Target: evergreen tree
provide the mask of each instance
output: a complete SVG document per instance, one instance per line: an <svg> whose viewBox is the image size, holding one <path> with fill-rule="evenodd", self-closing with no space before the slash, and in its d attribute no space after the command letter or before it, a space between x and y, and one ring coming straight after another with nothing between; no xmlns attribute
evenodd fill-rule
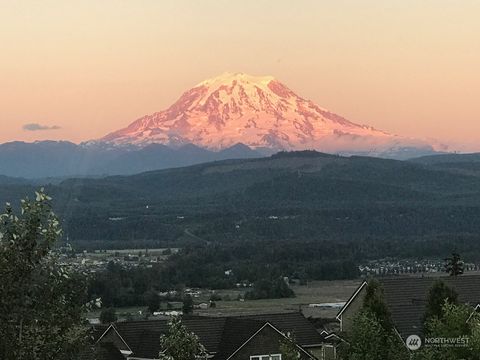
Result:
<svg viewBox="0 0 480 360"><path fill-rule="evenodd" d="M390 312L384 299L383 289L378 281L374 279L370 279L366 287L366 291L365 296L363 302L363 310L374 315L376 319L380 322L383 328L388 331L392 330L393 325Z"/></svg>
<svg viewBox="0 0 480 360"><path fill-rule="evenodd" d="M150 290L145 293L145 302L148 308L149 312L153 314L153 313L159 309L160 305L160 297L158 293L156 291Z"/></svg>
<svg viewBox="0 0 480 360"><path fill-rule="evenodd" d="M450 257L445 258L445 262L446 262L444 266L445 267L445 271L451 276L455 276L462 275L464 272L464 264L460 256L457 252L454 251Z"/></svg>
<svg viewBox="0 0 480 360"><path fill-rule="evenodd" d="M183 301L183 302L182 308L183 314L191 314L193 311L194 305L192 297L189 295L185 295Z"/></svg>
<svg viewBox="0 0 480 360"><path fill-rule="evenodd" d="M117 321L117 315L115 309L112 307L101 310L100 321L103 324L109 324L114 322Z"/></svg>
<svg viewBox="0 0 480 360"><path fill-rule="evenodd" d="M342 343L339 349L342 359L347 360L407 360L409 355L407 350L402 341L394 331L385 329L375 315L368 311L362 310L354 317L353 324L351 331L347 336L347 343Z"/></svg>
<svg viewBox="0 0 480 360"><path fill-rule="evenodd" d="M394 329L390 313L384 299L382 286L376 280L371 279L366 287L366 289L362 307L358 314L354 317L351 331L346 336L348 342L341 345L340 350L343 359L350 360L382 360L387 359L392 360L396 359L401 360L408 359L408 352L403 342L398 336Z"/></svg>

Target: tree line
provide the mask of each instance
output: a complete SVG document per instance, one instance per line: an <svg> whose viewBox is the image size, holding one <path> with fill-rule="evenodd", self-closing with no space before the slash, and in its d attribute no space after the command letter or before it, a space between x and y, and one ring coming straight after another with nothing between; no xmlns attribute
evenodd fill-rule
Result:
<svg viewBox="0 0 480 360"><path fill-rule="evenodd" d="M104 305L117 307L136 306L147 306L152 292L167 292L171 290L180 290L185 287L194 287L212 289L234 289L240 284L253 284L252 289L246 293L246 299L274 298L289 297L294 295L286 283L295 280L301 284L311 280L326 280L354 278L358 276L358 266L352 259L327 259L338 252L338 248L322 249L318 244L299 250L297 245L286 243L264 243L247 242L231 245L215 245L187 247L169 257L165 263L155 264L150 268L140 266L127 269L111 261L104 271L97 272L90 278L88 292L90 299L101 298ZM182 300L178 298L166 297L163 302Z"/></svg>

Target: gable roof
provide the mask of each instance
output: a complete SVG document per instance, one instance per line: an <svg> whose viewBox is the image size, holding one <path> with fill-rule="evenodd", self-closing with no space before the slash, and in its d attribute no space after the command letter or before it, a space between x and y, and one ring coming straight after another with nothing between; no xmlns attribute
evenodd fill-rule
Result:
<svg viewBox="0 0 480 360"><path fill-rule="evenodd" d="M218 358L224 360L222 359L228 360L231 358L245 346L258 334L264 329L268 327L272 329L282 338L286 338L286 335L283 333L269 322L267 321L256 331L250 336L239 346L236 349L232 348L233 352L229 354L225 354L225 356L221 356ZM311 359L315 359L315 357L300 346L296 342L296 346L298 350L309 358Z"/></svg>
<svg viewBox="0 0 480 360"><path fill-rule="evenodd" d="M105 331L107 330L110 325L106 324L96 324L91 326L90 327L90 334L91 338L93 341L94 342L98 341L99 338L104 335Z"/></svg>
<svg viewBox="0 0 480 360"><path fill-rule="evenodd" d="M386 300L394 304L416 301L422 302L426 300L429 291L431 287L437 280L441 280L448 286L452 288L458 293L460 302L474 306L480 302L480 275L463 275L455 277L451 276L439 277L403 277L379 279L384 289Z"/></svg>
<svg viewBox="0 0 480 360"><path fill-rule="evenodd" d="M311 323L299 312L292 312L290 313L260 314L243 316L238 318L266 321L270 322L275 327L285 333L291 333L294 337L296 342L303 347L309 347L321 344L324 339Z"/></svg>
<svg viewBox="0 0 480 360"><path fill-rule="evenodd" d="M228 318L226 320L218 353L216 354L215 359L226 359L230 356L246 342L250 338L262 328L266 323L263 321L258 321L250 319Z"/></svg>
<svg viewBox="0 0 480 360"><path fill-rule="evenodd" d="M423 318L426 308L426 304L429 290L436 281L441 280L448 286L452 288L457 292L459 302L473 306L480 304L480 275L462 275L455 277L450 276L438 277L415 277L409 276L382 278L377 278L383 288L385 300L390 311L394 325L401 336L405 338L413 334L421 335L423 327ZM365 280L357 289L337 315L337 319L340 320L341 315L360 292L367 283Z"/></svg>
<svg viewBox="0 0 480 360"><path fill-rule="evenodd" d="M131 347L134 354L139 357L157 357L159 349L159 340L161 335L167 333L169 327L168 320L143 320L139 321L118 322L114 325L124 340ZM183 324L190 332L195 333L199 338L200 342L204 345L208 352L217 352L221 338L225 321L225 318L208 317L197 318L199 317L186 317L181 319Z"/></svg>
<svg viewBox="0 0 480 360"><path fill-rule="evenodd" d="M324 337L324 340L332 345L336 346L337 345L343 342L347 342L335 333L326 333L321 335L325 336Z"/></svg>
<svg viewBox="0 0 480 360"><path fill-rule="evenodd" d="M96 344L95 346L93 346L85 349L80 352L78 359L81 360L125 360L125 358L119 350L115 346L115 345L109 342L104 342Z"/></svg>
<svg viewBox="0 0 480 360"><path fill-rule="evenodd" d="M129 345L118 331L112 322L104 332L96 341L98 344L106 334L110 332L114 332L119 340L124 344L129 351L132 351L131 347Z"/></svg>
<svg viewBox="0 0 480 360"><path fill-rule="evenodd" d="M387 278L379 280L383 288L385 300L389 309L396 328L402 337L406 337L412 334L421 334L423 326L423 318L426 308L426 302L428 297L428 293L433 284L438 280L442 280L446 285L454 289L458 295L458 299L460 303L475 306L480 303L480 275L463 275L455 277L409 277Z"/></svg>
<svg viewBox="0 0 480 360"><path fill-rule="evenodd" d="M298 344L304 347L322 344L323 338L310 323L301 313L270 314L233 317L217 317L193 316L181 318L183 325L191 332L196 334L202 344L210 354L216 354L215 358L220 359L226 358L266 324L270 323L277 331L293 333ZM168 331L168 320L144 320L138 321L119 322L112 325L132 350L135 357L146 358L158 358L160 336Z"/></svg>
<svg viewBox="0 0 480 360"><path fill-rule="evenodd" d="M337 320L340 320L340 318L343 313L354 300L361 291L367 284L367 282L365 279L358 287L355 291L350 297L347 301L342 307L336 317Z"/></svg>

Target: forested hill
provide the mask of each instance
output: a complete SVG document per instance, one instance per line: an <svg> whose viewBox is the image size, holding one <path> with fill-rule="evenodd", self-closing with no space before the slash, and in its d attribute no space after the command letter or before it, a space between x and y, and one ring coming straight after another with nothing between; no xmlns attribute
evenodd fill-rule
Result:
<svg viewBox="0 0 480 360"><path fill-rule="evenodd" d="M452 153L448 154L443 154L424 156L411 159L409 160L412 162L427 165L431 165L449 163L465 163L480 162L480 153L471 153L465 154Z"/></svg>
<svg viewBox="0 0 480 360"><path fill-rule="evenodd" d="M413 163L420 164L441 170L445 170L461 174L480 176L480 153L473 153L469 154L446 154L430 156L425 156L409 160Z"/></svg>
<svg viewBox="0 0 480 360"><path fill-rule="evenodd" d="M170 242L192 240L191 233L207 242L230 242L238 240L283 240L287 241L379 237L419 237L454 234L478 234L480 230L480 177L475 174L416 163L365 157L342 157L306 151L278 154L268 158L244 160L227 160L181 168L157 171L130 176L117 176L98 179L72 179L47 187L47 191L54 196L56 209L64 221L65 232L72 241L110 241L132 243L141 241ZM27 186L2 186L1 201L14 201L23 193L31 191Z"/></svg>

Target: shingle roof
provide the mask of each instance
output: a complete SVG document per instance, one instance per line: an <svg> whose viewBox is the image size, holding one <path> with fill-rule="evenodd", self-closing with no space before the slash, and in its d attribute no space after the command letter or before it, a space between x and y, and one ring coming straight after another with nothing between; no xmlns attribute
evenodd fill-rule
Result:
<svg viewBox="0 0 480 360"><path fill-rule="evenodd" d="M219 350L214 359L226 359L260 329L265 325L266 321L261 321L249 319L231 318L226 319L226 320Z"/></svg>
<svg viewBox="0 0 480 360"><path fill-rule="evenodd" d="M266 323L268 322L281 331L293 333L297 343L302 346L316 345L322 342L323 338L315 329L311 323L300 313L284 313L282 314L271 314L234 317L211 317L201 316L183 317L182 322L188 330L196 334L209 353L217 353L217 357L232 353ZM168 331L168 320L146 320L140 321L117 322L113 325L132 350L135 356L149 358L154 358L158 357L160 341L160 336Z"/></svg>
<svg viewBox="0 0 480 360"><path fill-rule="evenodd" d="M294 337L297 343L303 347L306 347L322 343L323 338L310 322L299 312L292 312L290 313L264 314L242 316L239 318L267 321L284 333L291 333Z"/></svg>
<svg viewBox="0 0 480 360"><path fill-rule="evenodd" d="M135 354L149 355L158 354L160 334L165 334L168 330L168 320L143 320L137 321L119 322L115 324L115 327L126 342L132 349ZM217 352L221 338L225 321L225 318L209 317L195 317L189 318L187 317L182 319L182 322L190 332L194 333L199 337L200 341L209 352Z"/></svg>
<svg viewBox="0 0 480 360"><path fill-rule="evenodd" d="M96 346L88 347L79 353L78 359L81 360L125 360L125 358L122 354L112 343L108 342L103 342L95 345Z"/></svg>
<svg viewBox="0 0 480 360"><path fill-rule="evenodd" d="M141 348L140 345L145 346L145 338L149 338L149 333L159 333L158 337L156 341L158 345L159 343L160 334L166 333L168 329L168 322L165 320L154 320L150 321L144 320L139 321L134 321L118 322L114 324L115 327L121 336L131 349L135 353L140 352Z"/></svg>
<svg viewBox="0 0 480 360"><path fill-rule="evenodd" d="M139 342L134 345L133 349L135 357L146 358L158 358L159 353L160 341L160 336L164 333L148 330L144 330L141 334Z"/></svg>
<svg viewBox="0 0 480 360"><path fill-rule="evenodd" d="M205 347L209 351L213 352L217 352L220 344L225 324L227 318L203 317L192 317L190 318L183 318L182 321L189 331L193 332L199 337L200 341Z"/></svg>
<svg viewBox="0 0 480 360"><path fill-rule="evenodd" d="M385 300L390 310L394 324L399 333L404 337L414 334L421 334L423 325L422 323L425 310L428 293L435 281L441 280L448 286L454 289L458 294L458 299L460 303L467 304L474 306L480 303L480 275L463 275L456 277L425 277L421 278L415 277L404 277L380 279L384 292Z"/></svg>
<svg viewBox="0 0 480 360"><path fill-rule="evenodd" d="M110 325L102 324L95 324L90 327L90 335L93 341L96 342L103 334L107 329L109 326Z"/></svg>

